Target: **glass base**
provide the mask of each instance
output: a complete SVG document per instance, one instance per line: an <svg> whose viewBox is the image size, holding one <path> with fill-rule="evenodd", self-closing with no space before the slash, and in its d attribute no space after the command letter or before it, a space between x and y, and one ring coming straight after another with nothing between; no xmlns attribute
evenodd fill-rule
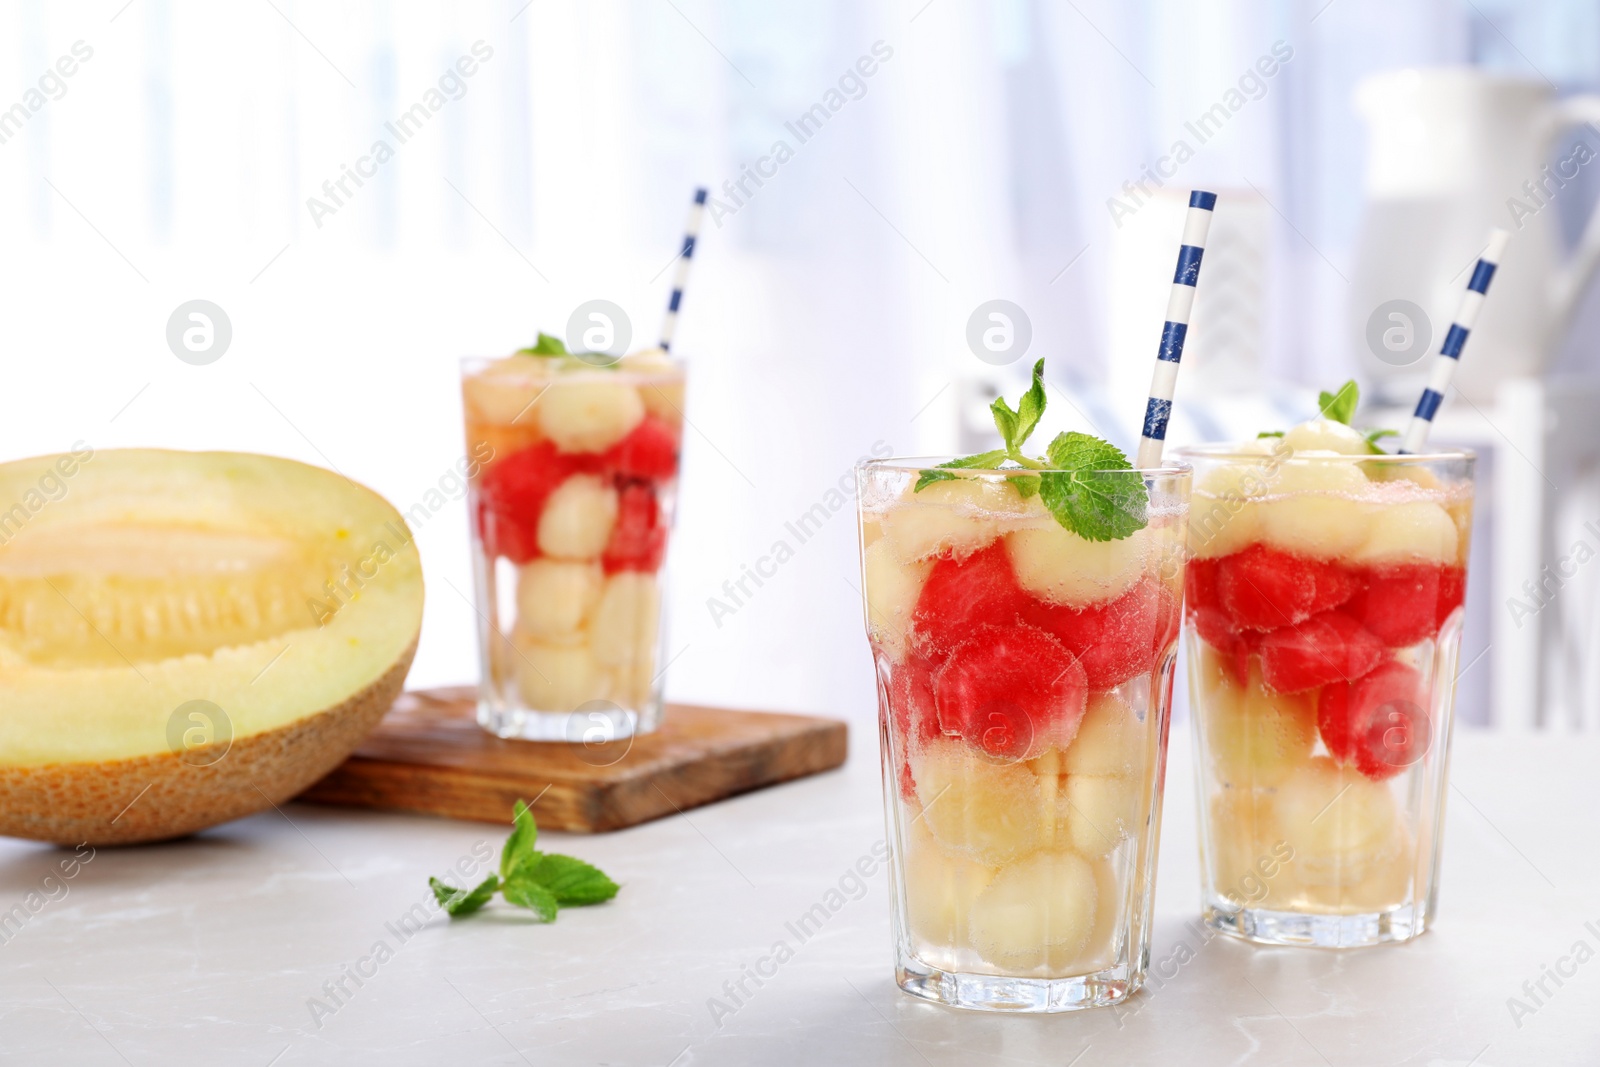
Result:
<svg viewBox="0 0 1600 1067"><path fill-rule="evenodd" d="M1059 1013L1121 1004L1140 987L1139 978L1110 978L1094 975L1058 979L1011 977L940 970L910 958L896 969L897 983L903 991L918 998L958 1008L984 1011L1026 1013Z"/></svg>
<svg viewBox="0 0 1600 1067"><path fill-rule="evenodd" d="M570 712L547 712L514 707L498 707L480 700L476 719L484 729L502 738L534 741L571 743L593 748L655 731L661 725L660 705L641 714L606 701L594 701Z"/></svg>
<svg viewBox="0 0 1600 1067"><path fill-rule="evenodd" d="M1427 930L1426 919L1419 907L1411 905L1380 912L1338 915L1256 909L1226 910L1207 905L1203 910L1203 918L1207 925L1221 933L1257 944L1330 948L1354 948L1410 941Z"/></svg>

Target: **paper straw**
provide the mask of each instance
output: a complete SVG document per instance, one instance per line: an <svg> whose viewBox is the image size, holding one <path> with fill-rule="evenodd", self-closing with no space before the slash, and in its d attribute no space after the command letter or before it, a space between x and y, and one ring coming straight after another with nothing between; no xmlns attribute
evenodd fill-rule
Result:
<svg viewBox="0 0 1600 1067"><path fill-rule="evenodd" d="M1401 441L1400 454L1415 453L1424 446L1434 418L1452 379L1466 341L1475 323L1509 237L1508 231L1496 228L1490 232L1487 246L1475 265L1455 318L1446 335L1432 368L1429 381L1420 398L1412 418Z"/></svg>
<svg viewBox="0 0 1600 1067"><path fill-rule="evenodd" d="M661 330L660 349L669 352L676 325L684 289L687 280L707 197L707 189L699 186L695 192L667 311Z"/></svg>
<svg viewBox="0 0 1600 1067"><path fill-rule="evenodd" d="M1202 258L1216 200L1216 193L1196 190L1191 192L1187 216L1147 405L1136 467L1143 469L1157 467L1161 463L1165 435L1173 401L1177 375Z"/></svg>

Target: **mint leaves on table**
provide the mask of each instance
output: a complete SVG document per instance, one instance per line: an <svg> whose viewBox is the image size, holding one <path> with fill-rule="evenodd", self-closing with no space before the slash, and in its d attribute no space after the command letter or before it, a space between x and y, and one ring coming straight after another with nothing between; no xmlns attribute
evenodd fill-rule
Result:
<svg viewBox="0 0 1600 1067"><path fill-rule="evenodd" d="M1013 409L1002 396L995 399L990 408L1005 447L939 464L939 468L923 471L913 490L917 492L936 482L960 478L954 471L963 469L994 470L1024 468L1035 472L1006 479L1025 500L1036 494L1062 527L1090 541L1109 541L1125 538L1145 526L1148 495L1143 479L1120 449L1101 439L1078 432L1060 432L1050 443L1045 457L1031 458L1022 451L1046 408L1042 358L1034 365L1031 384Z"/></svg>
<svg viewBox="0 0 1600 1067"><path fill-rule="evenodd" d="M1359 388L1355 379L1345 381L1336 392L1331 393L1325 390L1319 392L1318 405L1322 418L1349 426L1359 403ZM1398 436L1398 431L1381 428L1357 431L1362 435L1371 454L1380 455L1388 454L1376 443L1385 437ZM1284 437L1285 431L1264 431L1257 434L1258 438Z"/></svg>
<svg viewBox="0 0 1600 1067"><path fill-rule="evenodd" d="M433 877L428 881L438 902L452 918L468 915L484 907L498 890L508 903L532 910L542 922L554 921L560 907L585 906L611 900L621 888L605 874L584 861L565 855L539 852L534 847L537 840L537 825L526 803L519 799L514 806L513 830L503 846L498 874L492 874L473 889L456 888Z"/></svg>
<svg viewBox="0 0 1600 1067"><path fill-rule="evenodd" d="M569 354L564 342L558 337L539 331L535 344L518 350L516 354L539 356L564 356Z"/></svg>

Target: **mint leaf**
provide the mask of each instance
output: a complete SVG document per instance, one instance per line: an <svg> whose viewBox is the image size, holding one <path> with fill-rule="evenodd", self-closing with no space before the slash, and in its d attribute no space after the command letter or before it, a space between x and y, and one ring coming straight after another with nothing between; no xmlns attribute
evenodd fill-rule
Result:
<svg viewBox="0 0 1600 1067"><path fill-rule="evenodd" d="M466 915L476 911L489 902L495 892L500 886L499 878L492 874L472 890L460 889L446 884L436 878L430 878L430 885L438 901L446 912L453 918Z"/></svg>
<svg viewBox="0 0 1600 1067"><path fill-rule="evenodd" d="M1043 372L1044 360L1040 359L1036 363L1032 373L1032 380L1028 391L1020 398L1017 409L1017 423L1014 449L1019 451L1036 427L1046 407L1046 396L1043 381Z"/></svg>
<svg viewBox="0 0 1600 1067"><path fill-rule="evenodd" d="M522 868L502 885L501 892L508 902L534 911L542 922L552 922L556 917L559 905L555 895L533 877L527 868Z"/></svg>
<svg viewBox="0 0 1600 1067"><path fill-rule="evenodd" d="M613 899L619 890L619 886L601 871L584 861L562 854L541 854L535 864L518 873L529 875L552 894L561 906L582 906L596 904Z"/></svg>
<svg viewBox="0 0 1600 1067"><path fill-rule="evenodd" d="M1148 494L1141 476L1133 470L1125 454L1111 444L1087 434L1074 432L1058 434L1047 451L1053 469L1039 472L1041 500L1062 526L1090 541L1110 541L1126 537L1147 525Z"/></svg>
<svg viewBox="0 0 1600 1067"><path fill-rule="evenodd" d="M1274 438L1281 438L1285 436L1285 431L1262 431L1257 434L1257 439Z"/></svg>
<svg viewBox="0 0 1600 1067"><path fill-rule="evenodd" d="M518 350L518 354L542 356L560 356L569 354L564 342L559 338L539 331L535 344Z"/></svg>
<svg viewBox="0 0 1600 1067"><path fill-rule="evenodd" d="M500 864L500 877L509 879L515 870L525 862L537 858L538 854L535 850L537 835L536 823L525 801L520 799L515 802L513 814L513 830L503 846Z"/></svg>
<svg viewBox="0 0 1600 1067"><path fill-rule="evenodd" d="M1007 458L1006 450L995 450L977 455L955 459L939 465L940 470L924 470L912 491L919 492L928 485L938 481L951 480L958 476L944 472L945 469L997 469Z"/></svg>
<svg viewBox="0 0 1600 1067"><path fill-rule="evenodd" d="M1017 437L1019 422L1019 414L1013 411L1003 397L997 397L990 405L996 427L1005 445L1005 450L1009 453L1017 451L1021 444Z"/></svg>
<svg viewBox="0 0 1600 1067"><path fill-rule="evenodd" d="M1017 475L1007 480L1015 487L1023 499L1028 499L1040 491L1040 476L1031 475Z"/></svg>
<svg viewBox="0 0 1600 1067"><path fill-rule="evenodd" d="M1359 398L1359 390L1356 382L1352 379L1341 385L1336 393L1321 391L1318 398L1319 408L1324 418L1348 425L1355 412Z"/></svg>
<svg viewBox="0 0 1600 1067"><path fill-rule="evenodd" d="M1381 428L1364 431L1363 435L1369 450L1372 454L1383 455L1388 453L1377 444L1379 440L1387 437L1400 436L1397 430Z"/></svg>

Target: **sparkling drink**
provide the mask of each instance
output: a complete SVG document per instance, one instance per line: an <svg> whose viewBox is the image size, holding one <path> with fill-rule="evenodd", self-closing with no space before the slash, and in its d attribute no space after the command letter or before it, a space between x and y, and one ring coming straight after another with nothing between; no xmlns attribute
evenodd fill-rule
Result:
<svg viewBox="0 0 1600 1067"><path fill-rule="evenodd" d="M1472 505L1471 455L1377 456L1348 428L1317 422L1246 446L1182 450L1196 469L1185 606L1202 834L1203 912L1218 930L1263 943L1349 946L1408 940L1427 929L1436 908L1439 851Z"/></svg>
<svg viewBox="0 0 1600 1067"><path fill-rule="evenodd" d="M464 363L463 392L469 454L481 464L470 484L481 669L479 721L486 729L505 737L596 743L655 729L660 720L663 633L661 623L663 565L674 508L681 437L684 367L657 351L611 358L516 354L501 360Z"/></svg>
<svg viewBox="0 0 1600 1067"><path fill-rule="evenodd" d="M1063 527L1040 500L1037 477L1026 470L968 471L927 484L929 465L884 459L858 468L866 623L876 665L891 863L897 980L912 995L965 1007L1025 1011L1057 1011L1119 1002L1140 986L1146 968L1172 672L1179 621L1188 472L1180 465L1126 475L1149 487L1140 530L1116 540L1089 540Z"/></svg>

